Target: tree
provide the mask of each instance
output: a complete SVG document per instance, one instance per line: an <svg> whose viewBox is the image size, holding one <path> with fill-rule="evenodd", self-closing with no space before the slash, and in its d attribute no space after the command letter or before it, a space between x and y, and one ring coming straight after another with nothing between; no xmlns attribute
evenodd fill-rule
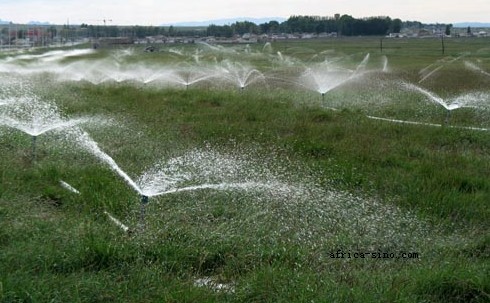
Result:
<svg viewBox="0 0 490 303"><path fill-rule="evenodd" d="M228 25L220 26L212 24L210 25L209 25L206 32L208 36L221 37L226 37L228 38L233 36L233 31L231 27L231 26Z"/></svg>
<svg viewBox="0 0 490 303"><path fill-rule="evenodd" d="M448 24L447 26L446 24L445 31L445 35L448 36L452 33L451 32L452 24Z"/></svg>
<svg viewBox="0 0 490 303"><path fill-rule="evenodd" d="M269 34L270 33L278 33L280 25L279 22L275 21L271 21L259 25L260 32Z"/></svg>
<svg viewBox="0 0 490 303"><path fill-rule="evenodd" d="M27 36L27 31L24 29L19 29L17 32L17 37L20 39L25 39Z"/></svg>
<svg viewBox="0 0 490 303"><path fill-rule="evenodd" d="M402 20L397 18L395 19L393 19L391 24L391 28L390 28L392 33L400 33L402 26Z"/></svg>
<svg viewBox="0 0 490 303"><path fill-rule="evenodd" d="M242 21L244 22L236 22L233 24L231 26L233 33L236 34L242 35L246 33L257 34L259 33L259 28L255 23L247 21Z"/></svg>
<svg viewBox="0 0 490 303"><path fill-rule="evenodd" d="M469 36L473 33L471 32L471 28L469 25L467 28L467 35Z"/></svg>
<svg viewBox="0 0 490 303"><path fill-rule="evenodd" d="M348 15L343 15L339 18L339 22L338 31L340 35L346 35L348 36L353 35L354 31L353 30L354 19L355 20L352 16Z"/></svg>
<svg viewBox="0 0 490 303"><path fill-rule="evenodd" d="M336 32L340 35L350 36L359 35L385 35L389 32L399 33L402 27L403 23L400 19L392 19L386 16L382 16L357 19L349 15L341 15L337 14L333 17L309 16L293 15L280 24L275 21L261 24L258 26L253 23L247 21L241 22L237 22L231 25L232 34L257 33L275 33L279 32L288 33L309 33ZM228 37L228 29L224 26L210 25L207 29L207 34L211 36L222 37Z"/></svg>
<svg viewBox="0 0 490 303"><path fill-rule="evenodd" d="M51 26L47 29L47 33L48 32L51 39L53 39L57 34L57 30L55 26Z"/></svg>

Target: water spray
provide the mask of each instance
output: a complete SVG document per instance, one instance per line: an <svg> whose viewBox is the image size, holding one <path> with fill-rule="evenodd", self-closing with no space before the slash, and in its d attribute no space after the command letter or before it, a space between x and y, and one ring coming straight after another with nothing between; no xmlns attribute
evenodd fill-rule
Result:
<svg viewBox="0 0 490 303"><path fill-rule="evenodd" d="M60 180L60 185L64 188L71 192L76 194L80 194L80 192L72 186L66 182L62 180Z"/></svg>
<svg viewBox="0 0 490 303"><path fill-rule="evenodd" d="M131 233L131 229L127 226L124 224L119 220L106 211L104 211L104 212L113 223L122 230L127 233Z"/></svg>

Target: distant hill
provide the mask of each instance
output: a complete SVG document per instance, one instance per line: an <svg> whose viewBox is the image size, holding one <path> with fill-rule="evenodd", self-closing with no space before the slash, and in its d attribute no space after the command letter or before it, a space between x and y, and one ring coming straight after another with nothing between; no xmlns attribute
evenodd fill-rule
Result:
<svg viewBox="0 0 490 303"><path fill-rule="evenodd" d="M47 22L34 21L30 21L26 24L29 25L51 25L51 23ZM4 25L7 24L11 23L11 21L8 21L0 19L0 24Z"/></svg>
<svg viewBox="0 0 490 303"><path fill-rule="evenodd" d="M490 23L472 22L463 22L459 23L455 23L454 22L453 27L466 28L469 26L470 27L474 27L478 28L483 27L489 27L490 29Z"/></svg>
<svg viewBox="0 0 490 303"><path fill-rule="evenodd" d="M51 23L47 22L34 21L30 21L26 24L31 25L51 25Z"/></svg>
<svg viewBox="0 0 490 303"><path fill-rule="evenodd" d="M268 17L262 18L240 17L236 17L238 18L218 19L209 20L201 21L194 21L182 22L170 23L160 24L163 26L170 26L170 25L182 27L187 27L185 26L191 27L208 26L212 24L217 25L229 25L238 22L248 21L257 24L261 24L272 21L277 21L280 23L288 19L281 17Z"/></svg>

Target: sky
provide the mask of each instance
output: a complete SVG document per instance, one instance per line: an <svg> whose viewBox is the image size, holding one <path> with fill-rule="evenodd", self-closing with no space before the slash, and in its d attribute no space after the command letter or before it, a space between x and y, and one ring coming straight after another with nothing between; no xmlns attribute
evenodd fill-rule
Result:
<svg viewBox="0 0 490 303"><path fill-rule="evenodd" d="M399 18L405 21L419 21L426 23L490 22L490 0L473 0L469 2L461 0L405 0L401 1L385 0L353 0L347 1L335 0L159 0L0 0L0 20L18 23L26 23L31 21L48 22L54 24L104 24L104 20L107 25L156 25L195 21L202 21L238 17L283 17L287 18L292 15L299 15L332 16L337 13L350 15L356 18L376 16L388 16L392 18Z"/></svg>

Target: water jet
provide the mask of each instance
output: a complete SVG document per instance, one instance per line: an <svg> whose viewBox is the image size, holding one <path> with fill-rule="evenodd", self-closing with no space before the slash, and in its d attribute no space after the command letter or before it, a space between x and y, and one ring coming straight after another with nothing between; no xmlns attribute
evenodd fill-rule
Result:
<svg viewBox="0 0 490 303"><path fill-rule="evenodd" d="M304 87L311 90L316 91L321 94L323 102L326 93L348 82L355 78L363 75L365 67L369 59L369 54L367 54L354 70L345 68L340 66L334 62L326 61L321 64L308 68L300 77L298 83Z"/></svg>
<svg viewBox="0 0 490 303"><path fill-rule="evenodd" d="M435 94L435 93L414 84L403 82L402 85L404 88L418 92L426 96L428 100L443 107L446 111L444 122L447 126L450 124L451 115L452 111L462 108L470 108L481 109L486 107L490 107L489 101L490 97L488 94L481 92L465 93L448 99L447 101Z"/></svg>
<svg viewBox="0 0 490 303"><path fill-rule="evenodd" d="M57 131L62 131L82 124L98 122L98 119L85 117L67 119L62 116L57 106L53 103L40 101L35 95L21 97L15 102L11 102L2 107L2 112L0 115L0 126L10 127L21 131L31 136L32 154L31 156L33 161L36 159L36 151L37 137L48 132Z"/></svg>
<svg viewBox="0 0 490 303"><path fill-rule="evenodd" d="M232 83L238 86L239 90L244 90L250 84L266 79L263 73L253 67L247 66L237 62L231 62L225 59L218 70L217 76L225 81Z"/></svg>

